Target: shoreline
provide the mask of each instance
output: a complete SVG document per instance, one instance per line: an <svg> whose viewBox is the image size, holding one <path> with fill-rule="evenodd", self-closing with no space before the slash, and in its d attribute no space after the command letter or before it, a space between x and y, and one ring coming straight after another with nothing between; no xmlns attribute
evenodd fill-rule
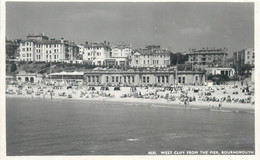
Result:
<svg viewBox="0 0 260 160"><path fill-rule="evenodd" d="M54 96L52 99L51 96L45 96L45 98L44 98L40 96L33 96L33 99L31 95L21 95L23 96L17 95L10 95L6 94L6 98L14 98L31 99L52 100L64 100L74 102L72 101L91 102L103 102L124 103L130 103L139 104L144 105L142 104L149 105L163 105L159 107L172 108L193 109L209 109L215 111L219 111L218 104L218 102L212 102L198 101L192 102L191 101L189 105L184 105L184 103L179 101L180 100L173 101L169 101L162 99L151 99L131 98L107 98L102 97L94 98L80 98L78 97L74 98L60 97ZM223 102L222 104L221 111L229 110L230 111L237 111L235 112L242 111L255 111L255 105L250 104L246 103L231 103ZM209 105L214 105L214 108L209 107ZM170 105L175 105L173 106Z"/></svg>

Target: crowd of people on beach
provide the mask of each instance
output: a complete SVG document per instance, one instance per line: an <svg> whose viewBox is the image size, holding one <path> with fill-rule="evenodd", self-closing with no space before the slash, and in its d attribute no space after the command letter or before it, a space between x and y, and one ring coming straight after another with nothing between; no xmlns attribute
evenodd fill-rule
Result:
<svg viewBox="0 0 260 160"><path fill-rule="evenodd" d="M158 87L147 85L126 87L114 86L115 87L107 86L89 86L82 83L44 83L38 84L24 83L20 84L15 83L6 85L6 94L9 95L25 96L35 98L49 98L53 99L62 98L75 98L75 97L83 99L96 98L103 98L103 100L110 98L130 98L158 100L158 99L165 100L168 102L177 101L185 106L189 106L193 102L197 101L210 103L214 102L218 103L219 110L221 108L223 102L228 103L233 103L254 104L254 91L253 87L240 85L240 87L236 83L227 85L217 86L193 86L175 85L164 87ZM209 104L209 107L214 107L214 104Z"/></svg>

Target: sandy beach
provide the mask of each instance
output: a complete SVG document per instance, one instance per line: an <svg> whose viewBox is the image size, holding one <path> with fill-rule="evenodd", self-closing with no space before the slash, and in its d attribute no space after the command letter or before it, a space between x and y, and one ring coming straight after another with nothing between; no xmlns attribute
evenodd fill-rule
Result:
<svg viewBox="0 0 260 160"><path fill-rule="evenodd" d="M227 85L220 85L208 87L209 86L182 86L181 90L175 91L170 91L161 87L136 87L135 93L131 92L131 87L120 87L120 90L114 90L114 87L108 87L108 90L101 90L101 86L97 86L92 89L92 87L81 86L73 87L68 89L64 86L58 89L52 86L35 85L25 86L22 89L18 90L17 86L12 85L8 85L6 90L14 94L6 94L7 97L34 98L44 99L63 100L68 100L72 101L76 100L87 101L101 101L117 103L129 103L150 104L150 106L157 105L164 107L174 107L197 108L206 108L214 110L226 110L224 109L233 110L254 110L254 95L247 95L247 93L243 92L243 86L234 83ZM183 101L183 94L193 100L185 101L185 97ZM242 103L237 100L250 100ZM230 101L224 100L228 98L230 99ZM193 91L195 90L200 90L197 92ZM210 92L210 95L206 95L206 94ZM134 94L140 97L133 96ZM212 98L217 99L213 100Z"/></svg>

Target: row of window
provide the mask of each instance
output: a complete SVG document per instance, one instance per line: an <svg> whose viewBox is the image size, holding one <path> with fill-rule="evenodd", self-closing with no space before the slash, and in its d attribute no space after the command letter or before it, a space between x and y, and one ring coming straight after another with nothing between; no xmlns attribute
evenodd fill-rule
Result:
<svg viewBox="0 0 260 160"><path fill-rule="evenodd" d="M59 55L54 55L54 59L59 59ZM51 59L51 55L46 55L46 59L49 59L47 58Z"/></svg>
<svg viewBox="0 0 260 160"><path fill-rule="evenodd" d="M31 48L22 48L23 53L24 52L27 51L28 52L32 50Z"/></svg>
<svg viewBox="0 0 260 160"><path fill-rule="evenodd" d="M112 83L117 82L115 83L120 83L118 82L123 83L121 82L127 83L131 83L131 80L133 84L135 82L134 77L135 76L113 76L111 77L112 79ZM106 76L106 81L108 84L109 80L109 76Z"/></svg>
<svg viewBox="0 0 260 160"><path fill-rule="evenodd" d="M169 77L167 76L157 76L158 83L169 83Z"/></svg>
<svg viewBox="0 0 260 160"><path fill-rule="evenodd" d="M95 52L88 52L88 56L101 56L101 52L96 52L96 55Z"/></svg>
<svg viewBox="0 0 260 160"><path fill-rule="evenodd" d="M87 78L87 82L99 82L99 76L88 76Z"/></svg>
<svg viewBox="0 0 260 160"><path fill-rule="evenodd" d="M31 57L31 53L26 53L28 54L22 54L22 57Z"/></svg>
<svg viewBox="0 0 260 160"><path fill-rule="evenodd" d="M142 56L144 57L142 58L150 58L150 56L153 58L154 57L158 57L162 58L165 57L163 58L168 57L170 57L170 55L141 55ZM139 55L135 55L135 58L139 58Z"/></svg>

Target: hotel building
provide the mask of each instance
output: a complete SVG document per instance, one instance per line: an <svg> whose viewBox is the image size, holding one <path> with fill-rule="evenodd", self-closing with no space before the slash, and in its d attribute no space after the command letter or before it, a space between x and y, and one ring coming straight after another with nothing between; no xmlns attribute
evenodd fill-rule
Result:
<svg viewBox="0 0 260 160"><path fill-rule="evenodd" d="M110 58L110 54L111 50L110 47L109 42L104 41L104 43L93 42L87 43L89 42L86 42L85 49L83 56L83 60L85 60L89 61L94 65L106 65L106 59L109 58Z"/></svg>
<svg viewBox="0 0 260 160"><path fill-rule="evenodd" d="M79 49L75 43L67 41L68 40L63 40L63 38L60 40L50 39L46 36L45 36L41 34L39 35L28 35L26 40L22 40L19 45L19 57L21 61L27 61L48 62L60 62L66 60L71 60L76 59L76 58L79 53Z"/></svg>
<svg viewBox="0 0 260 160"><path fill-rule="evenodd" d="M227 65L227 49L223 48L225 49L204 49L204 48L200 50L193 49L189 50L187 54L188 56L188 63L192 63L191 64L203 67L209 67L207 66L214 67L218 67L222 66L222 67Z"/></svg>
<svg viewBox="0 0 260 160"><path fill-rule="evenodd" d="M233 58L234 62L233 63L238 71L241 67L246 64L250 64L254 66L255 64L255 55L254 48L247 48L249 49L244 49L240 51L234 52L233 54Z"/></svg>
<svg viewBox="0 0 260 160"><path fill-rule="evenodd" d="M121 44L117 45L113 45L111 48L111 58L107 59L106 60L106 64L109 65L117 65L124 66L128 65L128 57L130 56L131 52L131 45L129 44Z"/></svg>
<svg viewBox="0 0 260 160"><path fill-rule="evenodd" d="M169 50L160 48L160 45L149 45L144 49L142 49L134 50L131 56L130 55L129 65L132 67L167 67L169 64L170 66L170 56L171 52Z"/></svg>

